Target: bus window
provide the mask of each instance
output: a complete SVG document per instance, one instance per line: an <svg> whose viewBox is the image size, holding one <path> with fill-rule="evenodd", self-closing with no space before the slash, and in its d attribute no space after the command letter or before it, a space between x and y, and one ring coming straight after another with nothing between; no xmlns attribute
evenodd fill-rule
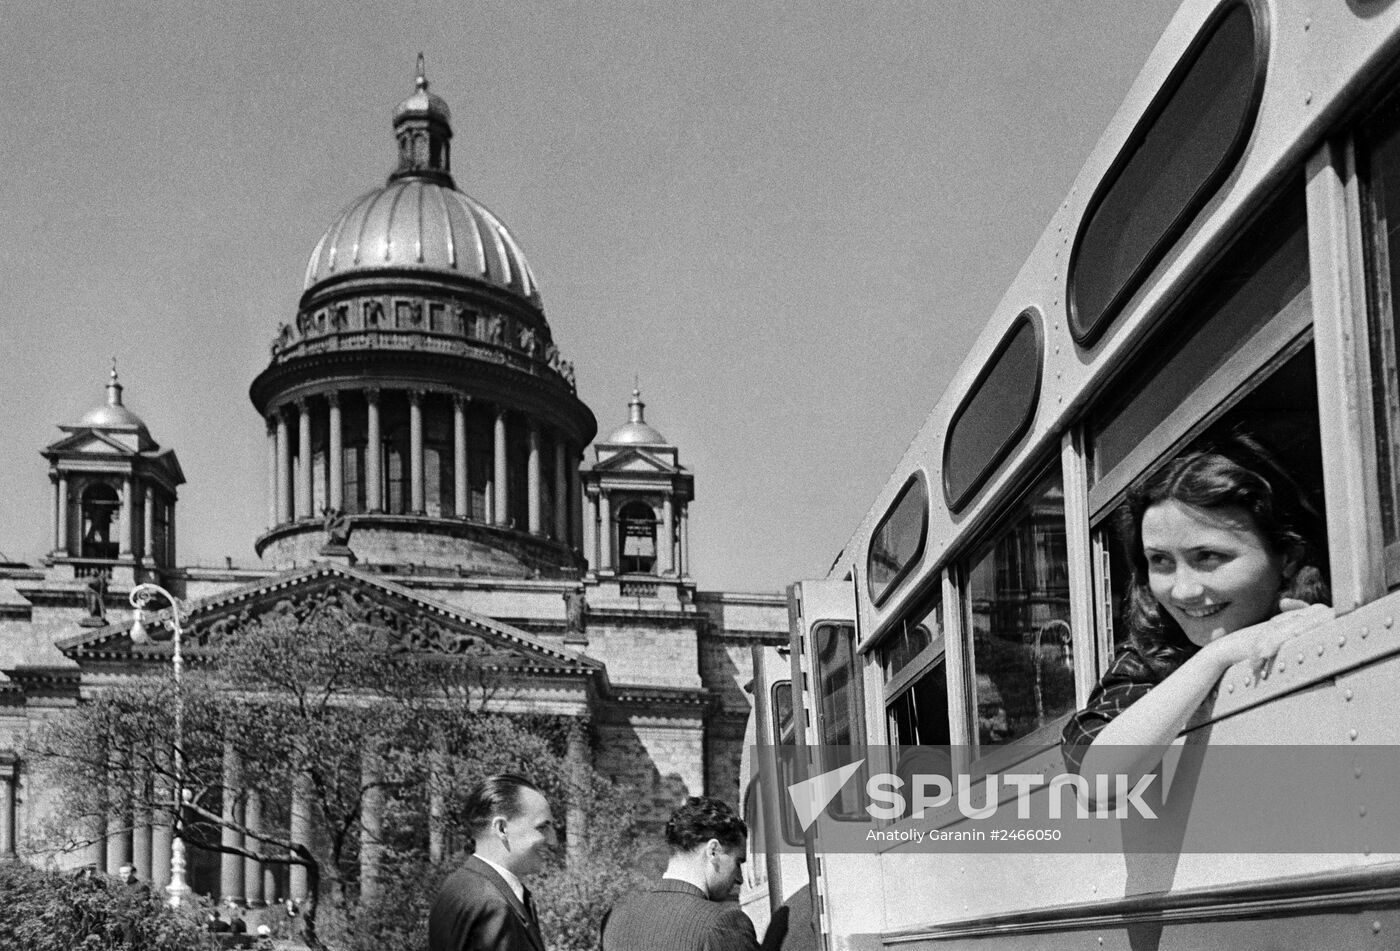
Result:
<svg viewBox="0 0 1400 951"><path fill-rule="evenodd" d="M1162 324L1163 345L1147 348L1147 357L1137 361L1101 399L1089 422L1089 442L1092 454L1091 477L1096 479L1090 506L1098 508L1155 459L1141 457L1143 453L1164 452L1216 404L1228 397L1229 386L1266 364L1282 344L1310 326L1308 253L1302 188L1293 190L1234 246L1181 305L1175 306ZM1210 405L1184 417L1176 413L1188 400L1204 396ZM1175 414L1177 426L1162 428ZM1223 372L1219 385L1212 380Z"/></svg>
<svg viewBox="0 0 1400 951"><path fill-rule="evenodd" d="M1093 198L1070 259L1070 331L1080 344L1090 345L1111 322L1122 302L1127 300L1228 175L1246 146L1261 94L1268 55L1266 36L1249 3L1239 2L1221 8L1126 143L1120 158Z"/></svg>
<svg viewBox="0 0 1400 951"><path fill-rule="evenodd" d="M896 747L946 745L950 742L942 628L942 600L930 607L926 606L916 611L912 617L901 621L896 632L880 646L879 657L883 675L889 744Z"/></svg>
<svg viewBox="0 0 1400 951"><path fill-rule="evenodd" d="M1149 340L1144 357L1130 363L1089 415L1087 431L1094 485L1090 492L1091 523L1098 546L1107 553L1113 617L1121 619L1130 566L1112 527L1112 514L1131 482L1203 439L1212 439L1234 431L1248 432L1273 451L1322 510L1322 466L1313 352L1310 338L1311 310L1305 214L1301 188L1292 189L1245 232L1162 322L1159 347ZM1115 649L1128 635L1124 624L1114 623Z"/></svg>
<svg viewBox="0 0 1400 951"><path fill-rule="evenodd" d="M970 681L979 746L1012 741L1037 731L1075 708L1075 699L1063 488L1058 468L1040 480L1012 510L1008 523L969 561L965 594L972 642Z"/></svg>
<svg viewBox="0 0 1400 951"><path fill-rule="evenodd" d="M812 635L814 647L813 657L816 682L817 729L819 743L825 746L850 748L850 762L862 757L860 750L865 746L865 729L862 711L861 666L856 650L854 625L847 623L823 622L815 625ZM847 784L831 805L830 814L838 818L859 817L855 784Z"/></svg>
<svg viewBox="0 0 1400 951"><path fill-rule="evenodd" d="M790 679L774 683L772 691L773 728L774 732L773 743L776 746L792 745L795 741L795 727L792 685Z"/></svg>
<svg viewBox="0 0 1400 951"><path fill-rule="evenodd" d="M873 533L867 560L867 583L871 597L878 605L916 563L922 554L926 540L928 520L928 494L922 473L915 473L905 485Z"/></svg>
<svg viewBox="0 0 1400 951"><path fill-rule="evenodd" d="M1394 299L1400 291L1400 203L1400 103L1393 103L1364 128L1358 138L1357 159L1361 174L1367 259L1368 299L1372 356L1372 385L1377 446L1376 456L1384 541L1386 585L1394 587L1400 583L1400 377L1396 377L1400 361L1400 315Z"/></svg>
<svg viewBox="0 0 1400 951"><path fill-rule="evenodd" d="M816 648L814 659L818 684L819 741L824 745L835 746L862 745L864 740L860 692L860 669L855 649L855 627L846 623L822 623L815 627L813 638Z"/></svg>

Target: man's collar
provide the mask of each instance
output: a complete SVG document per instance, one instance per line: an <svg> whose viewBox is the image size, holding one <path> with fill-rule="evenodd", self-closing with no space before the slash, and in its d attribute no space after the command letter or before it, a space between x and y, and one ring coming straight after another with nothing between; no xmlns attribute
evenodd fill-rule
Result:
<svg viewBox="0 0 1400 951"><path fill-rule="evenodd" d="M709 900L708 892L691 882L675 877L666 876L661 878L653 890L689 894Z"/></svg>
<svg viewBox="0 0 1400 951"><path fill-rule="evenodd" d="M512 890L518 900L524 903L524 886L520 879L509 870L495 862L477 853L476 857L497 872Z"/></svg>

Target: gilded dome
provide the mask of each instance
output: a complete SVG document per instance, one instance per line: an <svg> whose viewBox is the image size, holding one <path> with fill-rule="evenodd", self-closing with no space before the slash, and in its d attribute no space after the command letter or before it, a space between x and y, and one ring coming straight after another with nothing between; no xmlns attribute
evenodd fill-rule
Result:
<svg viewBox="0 0 1400 951"><path fill-rule="evenodd" d="M447 273L480 281L522 296L538 307L539 293L535 278L515 238L493 213L457 188L450 173L451 130L449 105L440 97L430 93L420 53L414 92L396 107L392 117L399 162L385 185L360 196L332 222L316 245L307 267L303 289L349 274L389 269Z"/></svg>
<svg viewBox="0 0 1400 951"><path fill-rule="evenodd" d="M663 435L644 421L644 404L640 399L640 391L634 388L629 406L629 420L610 434L602 443L612 445L668 445L667 441Z"/></svg>
<svg viewBox="0 0 1400 951"><path fill-rule="evenodd" d="M539 292L535 277L520 247L503 223L488 209L453 186L430 178L403 176L359 197L329 226L311 254L305 277L304 288L350 273L380 269L410 269L446 272L483 281L538 302Z"/></svg>
<svg viewBox="0 0 1400 951"><path fill-rule="evenodd" d="M156 446L144 421L123 404L122 395L123 388L118 379L116 367L114 363L107 386L107 398L105 402L89 411L80 419L78 426L87 428L134 431L141 449Z"/></svg>

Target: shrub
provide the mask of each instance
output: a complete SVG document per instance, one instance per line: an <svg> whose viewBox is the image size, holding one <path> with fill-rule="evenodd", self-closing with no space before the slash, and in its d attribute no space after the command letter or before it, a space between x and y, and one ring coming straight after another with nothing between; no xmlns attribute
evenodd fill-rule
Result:
<svg viewBox="0 0 1400 951"><path fill-rule="evenodd" d="M214 951L218 946L202 925L207 908L199 899L174 910L143 887L131 886L98 874L38 869L19 862L0 863L0 948L26 951Z"/></svg>

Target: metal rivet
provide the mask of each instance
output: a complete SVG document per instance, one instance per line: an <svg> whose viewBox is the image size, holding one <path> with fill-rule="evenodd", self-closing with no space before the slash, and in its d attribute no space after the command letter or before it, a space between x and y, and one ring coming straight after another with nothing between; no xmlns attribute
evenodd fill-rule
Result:
<svg viewBox="0 0 1400 951"><path fill-rule="evenodd" d="M1355 729L1351 729L1348 735L1351 740L1356 740L1358 736L1358 731Z"/></svg>
<svg viewBox="0 0 1400 951"><path fill-rule="evenodd" d="M1226 689L1227 693L1233 693L1235 689L1235 686L1233 682L1226 685Z"/></svg>
<svg viewBox="0 0 1400 951"><path fill-rule="evenodd" d="M1384 628L1388 629L1392 628L1394 621L1393 617L1387 617L1384 622Z"/></svg>
<svg viewBox="0 0 1400 951"><path fill-rule="evenodd" d="M1253 683L1253 679L1247 675L1242 682L1243 687L1247 688L1251 687Z"/></svg>
<svg viewBox="0 0 1400 951"><path fill-rule="evenodd" d="M1099 945L1103 945L1104 941L1103 937L1102 936L1098 937L1097 942Z"/></svg>
<svg viewBox="0 0 1400 951"><path fill-rule="evenodd" d="M1379 933L1381 930L1381 922L1378 920L1374 920L1371 925L1373 933Z"/></svg>
<svg viewBox="0 0 1400 951"><path fill-rule="evenodd" d="M1319 644L1317 648L1317 656L1323 656L1325 649L1324 645Z"/></svg>
<svg viewBox="0 0 1400 951"><path fill-rule="evenodd" d="M1304 30L1306 31L1310 30L1312 23L1311 17L1305 19L1304 24Z"/></svg>
<svg viewBox="0 0 1400 951"><path fill-rule="evenodd" d="M1345 646L1346 640L1346 635L1339 635L1337 640L1339 648Z"/></svg>
<svg viewBox="0 0 1400 951"><path fill-rule="evenodd" d="M1349 688L1344 691L1344 699L1347 701L1351 701L1353 698L1353 691Z"/></svg>
<svg viewBox="0 0 1400 951"><path fill-rule="evenodd" d="M1368 637L1369 631L1368 627L1363 627L1360 632L1361 639L1365 639Z"/></svg>
<svg viewBox="0 0 1400 951"><path fill-rule="evenodd" d="M1300 652L1297 656L1297 664L1302 665L1305 659L1304 654Z"/></svg>
<svg viewBox="0 0 1400 951"><path fill-rule="evenodd" d="M1309 92L1304 95L1305 104L1311 104L1313 97L1313 93Z"/></svg>
<svg viewBox="0 0 1400 951"><path fill-rule="evenodd" d="M1366 806L1361 806L1358 811L1359 817L1365 817L1367 812Z"/></svg>
<svg viewBox="0 0 1400 951"><path fill-rule="evenodd" d="M1354 768L1354 778L1358 779L1362 777L1363 773L1362 769L1359 767Z"/></svg>

